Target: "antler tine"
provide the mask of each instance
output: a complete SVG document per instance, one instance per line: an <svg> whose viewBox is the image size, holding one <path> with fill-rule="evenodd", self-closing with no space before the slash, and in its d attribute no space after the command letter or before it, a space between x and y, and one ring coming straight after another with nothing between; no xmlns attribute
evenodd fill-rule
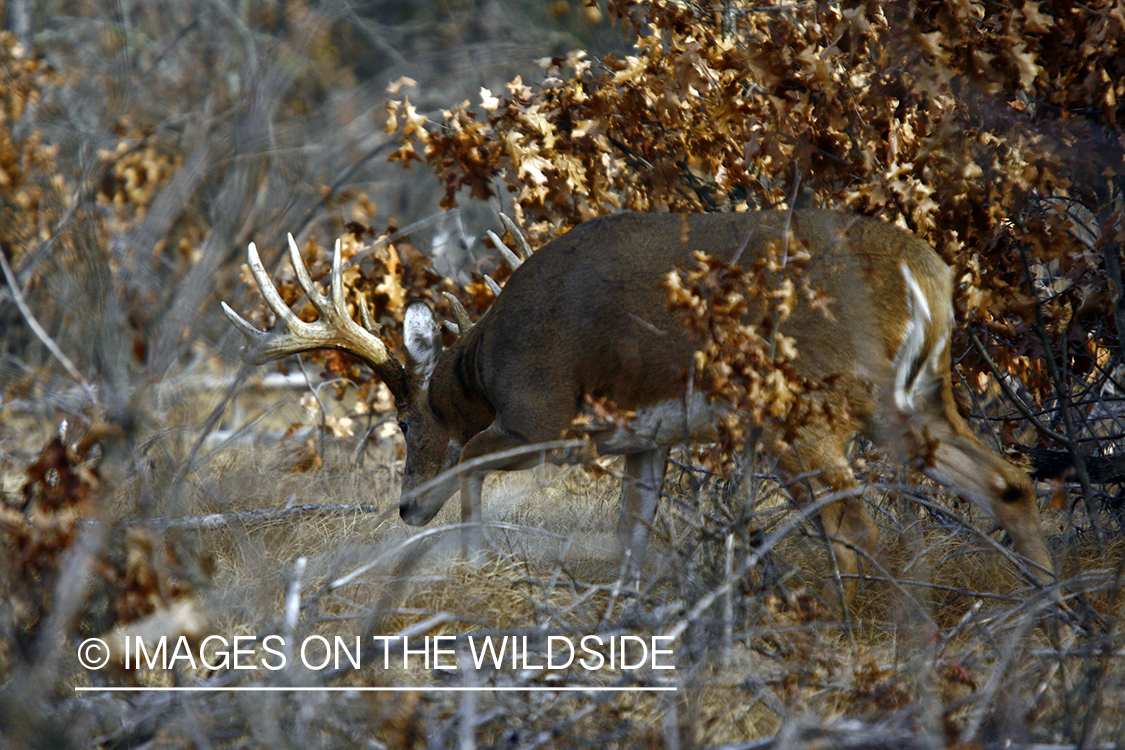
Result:
<svg viewBox="0 0 1125 750"><path fill-rule="evenodd" d="M506 246L494 231L488 229L487 234L494 244L505 262L513 271L519 267L522 263L521 259L511 249Z"/></svg>
<svg viewBox="0 0 1125 750"><path fill-rule="evenodd" d="M294 320L297 324L301 323L280 297L261 261L255 242L250 242L248 246L247 261L256 282L269 308L275 313L279 322L289 331L293 330ZM250 349L258 353L255 363L262 364L273 357L264 355L267 343L271 338L271 334L258 329L231 308L224 302L220 302L224 313L246 338Z"/></svg>
<svg viewBox="0 0 1125 750"><path fill-rule="evenodd" d="M292 233L288 233L287 237L290 260L296 276L298 283L318 311L323 315L329 302L328 298L319 292L315 287L294 237ZM256 277L260 288L263 287L262 280ZM333 271L335 279L335 266Z"/></svg>
<svg viewBox="0 0 1125 750"><path fill-rule="evenodd" d="M382 326L374 320L368 308L365 300L360 300L359 308L362 325L371 333L377 335L381 332Z"/></svg>
<svg viewBox="0 0 1125 750"><path fill-rule="evenodd" d="M332 305L337 312L343 312L343 316L350 322L354 323L346 311L346 306L345 293L343 283L342 260L342 241L337 239L334 247L332 273L331 286L331 295Z"/></svg>
<svg viewBox="0 0 1125 750"><path fill-rule="evenodd" d="M283 323L287 329L293 330L295 323L300 324L301 322L289 308L281 298L262 262L255 243L251 242L248 247L247 260L256 283L269 308L277 317L279 323Z"/></svg>
<svg viewBox="0 0 1125 750"><path fill-rule="evenodd" d="M268 277L261 262L255 243L250 241L248 248L248 263L257 284L262 291L268 305L281 320L286 313L291 314L287 308L280 300L272 283L268 283ZM222 301L221 306L225 315L239 330L247 340L252 348L259 350L269 334L258 329L230 307L226 302ZM263 278L267 279L267 283L263 284ZM279 306L285 313L278 311ZM278 302L277 306L273 303Z"/></svg>
<svg viewBox="0 0 1125 750"><path fill-rule="evenodd" d="M222 301L221 306L224 313L229 320L239 330L252 346L258 345L269 334L258 329L227 305L226 301Z"/></svg>
<svg viewBox="0 0 1125 750"><path fill-rule="evenodd" d="M472 328L473 324L465 308L456 296L448 292L442 292L443 296L450 302L457 324L459 335L464 335Z"/></svg>
<svg viewBox="0 0 1125 750"><path fill-rule="evenodd" d="M513 219L500 211L499 216L506 229L511 233L517 244L521 259L525 260L532 255L532 251L525 238Z"/></svg>
<svg viewBox="0 0 1125 750"><path fill-rule="evenodd" d="M484 278L487 284L495 296L499 296L503 288L493 279L489 276L485 275Z"/></svg>

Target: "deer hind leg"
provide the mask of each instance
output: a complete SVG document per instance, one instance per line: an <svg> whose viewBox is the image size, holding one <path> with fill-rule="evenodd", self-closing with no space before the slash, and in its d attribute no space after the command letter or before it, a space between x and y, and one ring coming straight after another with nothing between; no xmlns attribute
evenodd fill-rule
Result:
<svg viewBox="0 0 1125 750"><path fill-rule="evenodd" d="M639 577L641 564L649 539L665 477L667 449L657 449L640 453L626 454L625 459L625 474L622 481L622 497L618 528L618 539L625 577L630 580Z"/></svg>
<svg viewBox="0 0 1125 750"><path fill-rule="evenodd" d="M471 561L478 561L482 558L484 550L483 516L482 509L482 496L484 473L478 472L464 473L460 478L461 529L462 554L465 559Z"/></svg>
<svg viewBox="0 0 1125 750"><path fill-rule="evenodd" d="M861 496L855 491L858 484L845 456L844 448L851 436L829 434L818 438L811 436L782 453L778 460L779 468L788 481L789 490L798 505L804 506L823 493L840 493L842 497L821 510L819 514L821 528L829 542L835 566L841 577L844 599L836 604L840 612L852 601L858 587L860 570L860 553L873 556L878 549L879 531Z"/></svg>

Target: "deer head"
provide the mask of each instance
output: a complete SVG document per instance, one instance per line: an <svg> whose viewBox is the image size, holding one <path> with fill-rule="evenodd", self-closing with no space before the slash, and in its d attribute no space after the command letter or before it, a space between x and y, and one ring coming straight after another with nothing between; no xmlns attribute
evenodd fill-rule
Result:
<svg viewBox="0 0 1125 750"><path fill-rule="evenodd" d="M293 354L321 349L336 349L345 351L365 362L386 385L394 398L400 427L408 446L402 489L404 496L414 497L414 490L457 464L461 449L447 425L437 419L430 407L428 390L434 369L442 353L441 335L431 311L421 300L410 304L405 315L405 364L395 359L379 336L380 328L370 317L365 304L359 306L365 324L358 325L348 314L342 278L341 242L337 241L334 250L330 289L327 295L321 293L312 280L293 236L288 236L290 257L298 283L320 316L312 324L300 320L284 302L271 281L254 243L248 246L248 264L268 306L278 320L274 330L266 332L257 329L223 302L222 307L227 316L246 338L255 363L261 364ZM416 525L426 524L458 488L455 480L430 488L424 496L426 508L434 507L433 512L403 512L404 521Z"/></svg>

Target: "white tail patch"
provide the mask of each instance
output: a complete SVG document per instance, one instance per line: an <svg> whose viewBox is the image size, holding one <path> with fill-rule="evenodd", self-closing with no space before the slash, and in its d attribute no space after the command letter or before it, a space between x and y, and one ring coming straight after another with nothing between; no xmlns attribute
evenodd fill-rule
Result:
<svg viewBox="0 0 1125 750"><path fill-rule="evenodd" d="M903 262L900 266L904 281L908 315L902 340L897 350L892 364L894 372L894 399L896 407L904 413L913 413L917 408L919 388L928 386L932 381L935 370L932 359L924 369L922 359L928 325L933 318L924 293L907 264Z"/></svg>

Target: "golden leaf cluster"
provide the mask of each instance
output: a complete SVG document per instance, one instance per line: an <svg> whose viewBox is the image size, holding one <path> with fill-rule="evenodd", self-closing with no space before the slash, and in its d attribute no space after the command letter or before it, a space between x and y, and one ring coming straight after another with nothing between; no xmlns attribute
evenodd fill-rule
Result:
<svg viewBox="0 0 1125 750"><path fill-rule="evenodd" d="M732 459L745 454L747 424L771 427L770 435L784 435L808 414L808 405L802 405L801 395L817 385L800 375L793 364L799 354L794 341L779 330L796 304L797 287L803 282L809 256L792 237L789 243L772 243L761 253L747 258L743 266L725 263L702 251L693 252L695 266L670 271L663 281L670 309L681 314L700 346L695 355L695 378L712 400L718 400L732 408L715 419L716 442L701 448L703 461L710 467L725 472L733 468Z"/></svg>
<svg viewBox="0 0 1125 750"><path fill-rule="evenodd" d="M57 223L61 210L61 196L68 187L56 166L57 146L48 145L40 129L24 127L24 118L42 103L43 92L53 84L56 76L46 63L30 54L9 32L0 31L0 243L15 261L37 243L48 238L51 227Z"/></svg>
<svg viewBox="0 0 1125 750"><path fill-rule="evenodd" d="M97 155L105 170L95 196L98 204L108 210L108 229L114 233L125 232L142 220L163 186L180 168L183 160L181 155L172 153L167 146L138 132L121 138L113 149L104 149Z"/></svg>
<svg viewBox="0 0 1125 750"><path fill-rule="evenodd" d="M8 603L18 634L15 644L25 658L30 656L56 602L56 587L89 519L97 516L95 509L102 500L97 454L92 447L108 435L105 423L98 423L78 442L70 445L60 434L52 437L25 470L26 479L19 495L0 495L0 592ZM85 590L91 601L90 614L78 628L86 635L102 634L112 628L146 620L158 612L174 610L182 615L196 610L190 600L195 585L177 551L163 541L163 531L137 526L108 535L112 541L99 551L92 569L95 575ZM3 650L12 643L0 644L0 673L5 672L16 655Z"/></svg>

